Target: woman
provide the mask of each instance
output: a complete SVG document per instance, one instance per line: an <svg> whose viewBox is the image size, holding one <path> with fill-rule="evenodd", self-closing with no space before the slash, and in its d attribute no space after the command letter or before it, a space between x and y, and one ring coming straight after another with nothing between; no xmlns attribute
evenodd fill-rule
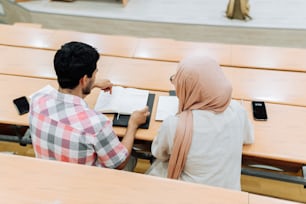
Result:
<svg viewBox="0 0 306 204"><path fill-rule="evenodd" d="M253 129L246 112L239 102L231 100L232 87L230 83L224 75L219 65L213 60L204 56L191 56L182 60L179 64L177 73L171 78L179 101L179 109L177 115L168 117L162 124L158 134L152 144L151 150L156 159L147 173L153 175L177 179L192 182L240 190L240 180L242 149L243 143L253 143Z"/></svg>

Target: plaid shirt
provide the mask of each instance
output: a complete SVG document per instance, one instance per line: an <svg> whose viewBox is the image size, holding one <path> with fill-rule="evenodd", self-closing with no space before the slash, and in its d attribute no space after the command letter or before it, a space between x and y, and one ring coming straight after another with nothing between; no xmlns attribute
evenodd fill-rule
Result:
<svg viewBox="0 0 306 204"><path fill-rule="evenodd" d="M30 112L30 128L33 145L36 157L45 159L56 160L74 163L115 168L123 162L128 157L128 151L120 142L118 138L113 131L112 125L111 121L102 114L88 108L86 102L79 97L72 95L61 93L52 88L48 93L44 92L37 92L32 98Z"/></svg>

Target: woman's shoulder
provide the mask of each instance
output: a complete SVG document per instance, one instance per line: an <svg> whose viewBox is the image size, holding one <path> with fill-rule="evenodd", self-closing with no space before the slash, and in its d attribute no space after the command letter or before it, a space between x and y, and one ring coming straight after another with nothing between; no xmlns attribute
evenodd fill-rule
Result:
<svg viewBox="0 0 306 204"><path fill-rule="evenodd" d="M179 118L177 115L173 115L169 116L165 119L163 121L161 125L161 129L169 129L176 128Z"/></svg>
<svg viewBox="0 0 306 204"><path fill-rule="evenodd" d="M229 108L236 111L244 112L245 110L244 106L243 106L242 102L241 102L237 100L231 100L231 101L228 108Z"/></svg>

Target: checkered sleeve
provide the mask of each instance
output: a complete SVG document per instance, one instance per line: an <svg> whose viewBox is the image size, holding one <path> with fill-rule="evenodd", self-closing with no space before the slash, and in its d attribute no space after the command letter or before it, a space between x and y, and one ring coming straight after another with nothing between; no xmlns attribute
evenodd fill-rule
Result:
<svg viewBox="0 0 306 204"><path fill-rule="evenodd" d="M128 156L128 151L124 145L120 142L118 138L114 132L112 127L112 123L108 120L104 125L100 132L97 135L95 145L96 153L97 151L98 161L101 166L109 168L115 168L125 161Z"/></svg>

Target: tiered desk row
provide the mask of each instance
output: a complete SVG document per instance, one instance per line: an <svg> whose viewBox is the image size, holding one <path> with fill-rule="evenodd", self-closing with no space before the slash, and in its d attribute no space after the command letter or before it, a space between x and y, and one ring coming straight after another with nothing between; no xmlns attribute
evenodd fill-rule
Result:
<svg viewBox="0 0 306 204"><path fill-rule="evenodd" d="M168 78L175 73L178 61L184 56L195 52L209 55L217 60L221 65L226 75L231 81L233 85L233 98L242 102L252 119L251 100L262 100L267 102L268 121L263 122L253 121L255 132L255 144L244 146L243 151L243 167L256 164L267 165L280 168L282 172L267 170L262 171L255 168L243 168L242 187L250 192L255 192L258 188L264 190L266 186L261 186L266 180L275 179L270 182L283 182L290 185L294 185L292 192L287 188L285 194L279 190L269 192L270 195L306 202L306 191L304 187L306 181L303 176L302 169L306 163L306 125L306 94L303 94L303 87L306 87L306 63L305 59L306 49L281 48L237 45L185 42L166 39L144 39L122 36L110 36L98 34L83 33L72 31L54 30L6 25L0 25L0 86L3 96L0 108L0 123L15 125L28 125L28 115L19 116L12 102L13 99L24 95L28 96L48 84L57 87L56 76L53 67L53 59L55 52L63 44L70 41L81 41L93 45L102 54L98 66L98 78L107 78L117 85L147 89L159 96L168 95L168 91L174 88ZM154 120L158 100L155 100L153 108L150 126L148 130L141 129L137 133L136 139L151 142L156 134L161 123ZM51 163L29 159L21 162L30 162L40 166L49 165L64 166L60 168L75 168L68 165ZM92 94L85 99L93 109L99 90L94 90ZM152 180L156 182L165 180L145 177L137 175L122 173L122 176ZM242 194L239 198L248 197L248 201L240 203L251 203L255 200L251 194ZM178 183L166 180L173 185L191 185L190 189L201 187L196 185ZM120 136L124 135L125 129L116 127L115 131ZM260 177L264 181L254 183L253 176ZM9 162L7 157L1 156L2 163ZM88 171L99 171L97 170L87 170L89 167L78 167ZM108 174L107 170L101 170L101 174ZM155 197L154 190L149 198ZM19 157L15 160L24 160ZM240 202L234 199L233 203ZM204 187L204 191L210 188ZM186 197L192 197L187 193ZM58 189L55 185L54 190Z"/></svg>
<svg viewBox="0 0 306 204"><path fill-rule="evenodd" d="M182 57L192 53L199 53L206 54L216 59L222 66L241 67L246 67L260 69L268 69L288 71L306 72L306 60L305 62L306 53L306 49L256 46L239 45L190 42L177 41L169 39L146 39L123 36L116 36L60 30L53 30L29 27L25 29L24 26L13 26L0 24L0 44L5 45L31 48L51 50L56 50L64 43L70 41L81 41L92 45L97 48L102 55L109 56L146 59L164 61L178 62Z"/></svg>
<svg viewBox="0 0 306 204"><path fill-rule="evenodd" d="M25 204L40 203L133 203L187 203L189 204L202 202L210 204L217 203L240 204L260 204L264 203L275 204L293 204L293 202L255 195L254 194L195 184L150 176L129 172L91 167L82 165L43 160L25 157L6 155L0 155L0 160L1 164L0 173L1 182L0 189L1 202L13 204L21 203Z"/></svg>

